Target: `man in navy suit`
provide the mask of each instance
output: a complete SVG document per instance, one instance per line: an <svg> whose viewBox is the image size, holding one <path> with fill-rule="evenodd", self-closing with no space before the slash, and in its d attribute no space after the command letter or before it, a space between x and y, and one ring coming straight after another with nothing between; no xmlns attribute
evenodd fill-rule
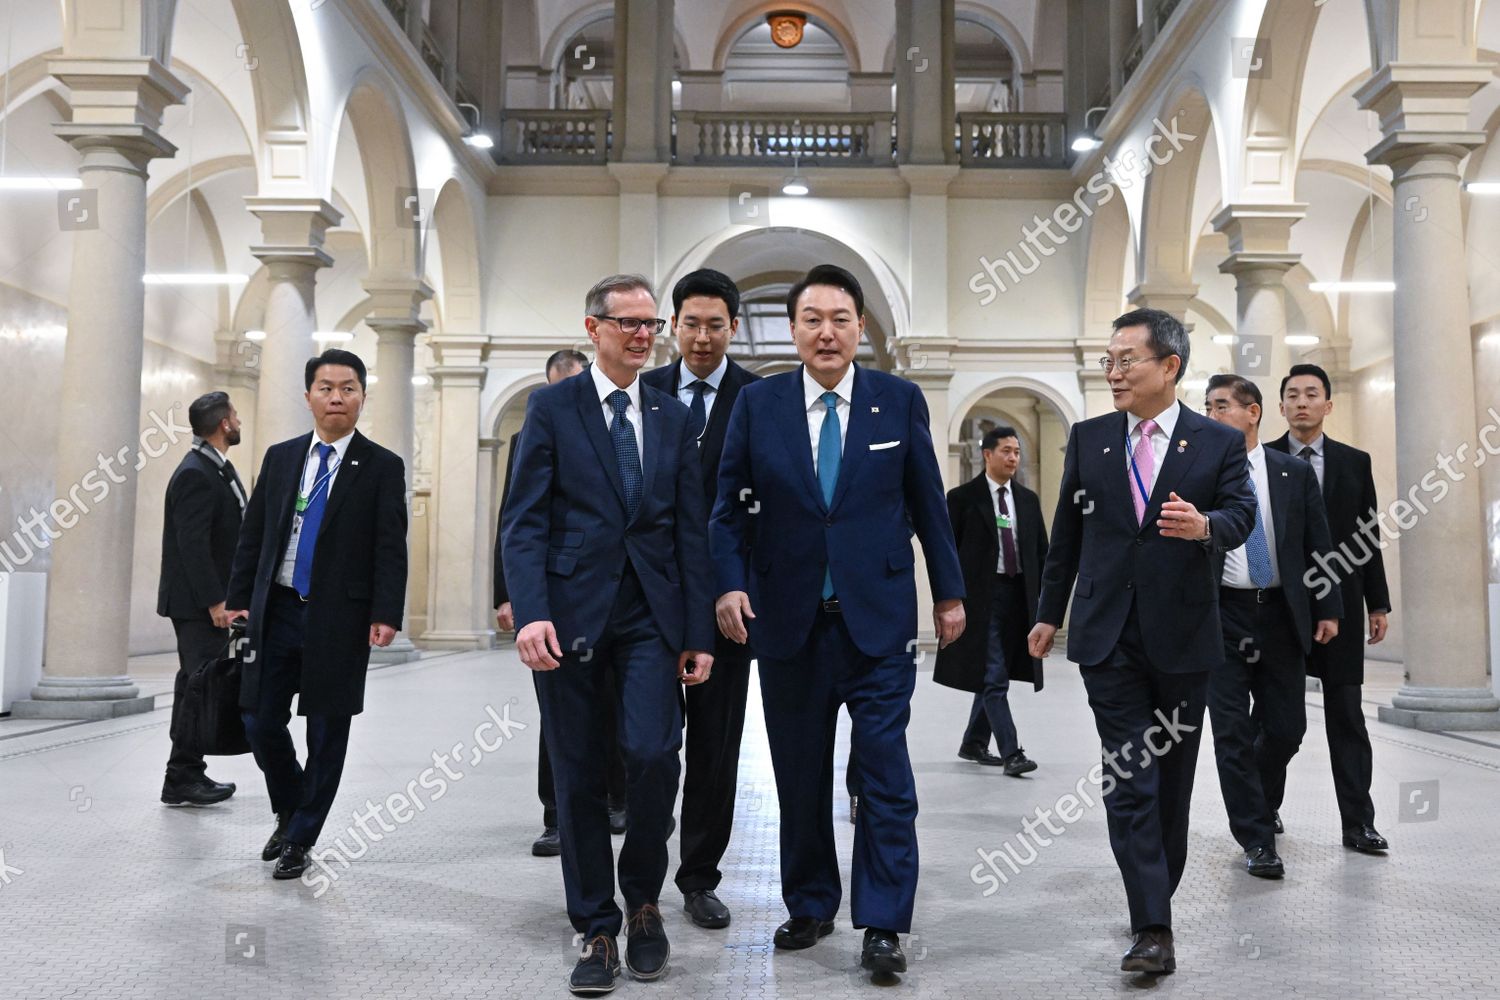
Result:
<svg viewBox="0 0 1500 1000"><path fill-rule="evenodd" d="M370 441L355 429L365 400L366 369L354 353L333 348L308 361L305 371L306 396L316 431L272 446L266 453L241 528L226 600L230 620L249 614L249 648L241 677L240 705L250 746L265 778L277 825L261 856L275 862L274 879L300 877L335 797L342 773L352 717L361 712L371 646L388 646L401 626L407 575L405 483L402 458ZM307 718L307 762L300 767L287 726L294 693L299 714Z"/></svg>
<svg viewBox="0 0 1500 1000"><path fill-rule="evenodd" d="M862 290L853 275L833 265L819 265L794 286L786 299L792 335L803 366L742 388L727 429L710 537L721 592L716 609L721 632L737 642L750 641L758 657L764 710L781 812L782 894L791 916L774 934L778 949L806 948L831 931L842 894L832 819L833 746L837 709L847 704L852 720L852 750L861 794L855 827L851 898L853 925L866 930L861 965L879 976L906 971L898 934L910 930L918 870L915 787L905 737L916 673L917 607L911 534L919 536L926 557L940 648L962 634L965 592L923 396L912 382L852 364L864 327Z"/></svg>
<svg viewBox="0 0 1500 1000"><path fill-rule="evenodd" d="M1079 664L1110 771L1101 773L1111 844L1125 884L1135 942L1120 964L1123 971L1163 973L1176 970L1170 904L1186 863L1189 808L1209 675L1224 659L1212 549L1235 549L1249 536L1255 513L1243 435L1179 404L1174 393L1189 358L1189 339L1180 322L1160 310L1139 309L1118 317L1102 365L1117 412L1078 422L1070 434L1030 651L1035 657L1047 656L1073 593L1067 657Z"/></svg>
<svg viewBox="0 0 1500 1000"><path fill-rule="evenodd" d="M515 615L518 653L534 675L554 775L567 910L573 926L584 937L584 951L569 979L569 989L582 996L610 992L620 971L617 941L623 917L614 897L613 856L606 799L603 698L616 698L619 737L626 764L630 821L618 863L628 939L625 965L637 980L654 980L666 973L670 951L657 902L668 864L667 842L679 777L682 719L679 680L691 686L709 679L714 624L704 494L688 407L638 379L662 326L648 281L636 275L617 275L600 281L587 295L585 327L596 348L596 362L583 373L535 391L529 400L502 526L505 574ZM614 690L599 690L605 667L614 667Z"/></svg>
<svg viewBox="0 0 1500 1000"><path fill-rule="evenodd" d="M750 648L717 635L713 652L714 684L689 687L685 693L686 738L679 867L674 881L684 896L684 908L697 927L727 928L732 914L715 893L723 875L718 866L728 846L733 822L739 755L745 717L751 661ZM642 383L675 396L689 408L690 430L696 433L704 490L710 509L717 489L717 473L729 417L740 389L759 379L727 357L728 346L738 327L739 291L727 274L705 268L686 275L674 286L672 326L682 357L642 376Z"/></svg>
<svg viewBox="0 0 1500 1000"><path fill-rule="evenodd" d="M1336 585L1309 592L1303 575L1331 550L1331 538L1317 481L1311 465L1262 445L1258 437L1263 405L1260 388L1244 376L1216 373L1208 382L1205 409L1209 417L1244 433L1258 505L1256 523L1244 545L1233 550L1215 547L1216 575L1221 578L1220 600L1226 663L1211 676L1208 707L1220 784L1232 833L1245 852L1247 872L1261 878L1282 878L1285 866L1275 848L1275 810L1281 802L1287 765L1298 750L1306 729L1304 658L1315 642L1323 646L1337 635L1343 603Z"/></svg>

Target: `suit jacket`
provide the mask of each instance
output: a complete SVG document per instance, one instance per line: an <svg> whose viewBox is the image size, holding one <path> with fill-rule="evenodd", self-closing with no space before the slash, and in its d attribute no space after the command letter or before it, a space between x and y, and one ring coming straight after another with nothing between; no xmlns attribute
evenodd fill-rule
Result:
<svg viewBox="0 0 1500 1000"><path fill-rule="evenodd" d="M231 484L235 478L228 467L221 468L212 458L195 448L184 456L168 484L165 501L157 614L168 618L210 621L209 608L225 600L234 553L242 519L241 506Z"/></svg>
<svg viewBox="0 0 1500 1000"><path fill-rule="evenodd" d="M531 393L520 437L511 488L502 522L505 574L518 630L535 621L551 620L565 653L594 647L606 627L627 562L634 569L663 640L675 650L712 651L715 633L712 585L706 534L706 508L695 439L687 431L688 410L679 401L647 385L641 384L642 496L635 517L627 519L623 486L609 432L589 368L582 373Z"/></svg>
<svg viewBox="0 0 1500 1000"><path fill-rule="evenodd" d="M918 635L912 533L922 541L934 600L963 599L965 593L922 393L912 382L856 365L851 405L837 484L831 504L826 503L814 469L801 367L743 387L730 418L719 471L719 487L709 534L721 592L747 591L756 617L748 625L752 646L760 656L789 660L805 644L820 603L825 571L829 571L852 639L866 656L887 657L911 650Z"/></svg>
<svg viewBox="0 0 1500 1000"><path fill-rule="evenodd" d="M499 519L497 527L493 561L493 606L496 610L510 599L504 575L502 534L500 527L503 523L506 505L508 501L520 436L519 431L509 439L506 470L502 489Z"/></svg>
<svg viewBox="0 0 1500 1000"><path fill-rule="evenodd" d="M1314 647L1308 660L1308 672L1330 683L1362 683L1365 651L1365 616L1367 611L1387 611L1391 608L1378 527L1372 536L1359 530L1358 521L1375 517L1377 502L1369 454L1325 436L1323 495L1334 553L1342 553L1352 572L1344 573L1344 564L1335 560L1332 565L1342 597L1340 633L1331 643ZM1266 448L1293 454L1288 434L1267 443Z"/></svg>
<svg viewBox="0 0 1500 1000"><path fill-rule="evenodd" d="M746 370L731 359L721 382L704 430L699 440L699 454L705 497L711 512L716 496L718 471L730 415L741 388L746 385L759 381L761 377ZM682 360L678 360L641 375L642 382L676 398L682 383Z"/></svg>
<svg viewBox="0 0 1500 1000"><path fill-rule="evenodd" d="M1061 489L1039 598L1038 621L1061 627L1070 592L1074 593L1066 655L1083 666L1104 663L1116 646L1134 603L1149 662L1163 672L1183 673L1209 670L1223 663L1222 632L1218 610L1219 581L1214 575L1210 547L1197 541L1163 537L1156 525L1162 505L1174 491L1210 518L1213 545L1234 548L1243 543L1252 528L1255 507L1243 434L1178 404L1178 419L1141 523L1137 523L1129 483L1126 413L1119 411L1076 423L1069 434Z"/></svg>
<svg viewBox="0 0 1500 1000"><path fill-rule="evenodd" d="M1314 471L1309 463L1267 447L1262 451L1265 456L1271 524L1276 542L1276 561L1284 597L1296 627L1298 638L1305 654L1313 648L1313 624L1315 620L1338 619L1342 613L1342 603L1337 586L1310 591L1305 578L1308 569L1315 566L1315 556L1331 551L1331 542L1324 507ZM1220 581L1229 547L1215 544L1214 573ZM1269 516L1263 508L1260 517Z"/></svg>
<svg viewBox="0 0 1500 1000"><path fill-rule="evenodd" d="M991 596L1001 546L988 479L982 471L978 476L948 492L947 503L964 581L966 626L960 638L938 652L934 674L935 682L975 693L982 689L987 665ZM1043 687L1043 662L1030 656L1024 639L1036 614L1042 572L1048 547L1040 500L1036 493L1012 480L1010 484L1017 522L1015 542L1023 580L1027 619L1016 624L1016 644L1004 650L1008 677L1013 681L1030 681L1038 691Z"/></svg>
<svg viewBox="0 0 1500 1000"><path fill-rule="evenodd" d="M369 629L374 622L401 628L407 578L407 521L404 464L400 457L355 431L334 478L316 542L306 617L298 714L352 715L361 713L370 652ZM263 648L267 600L290 537L292 518L311 441L310 433L273 445L267 452L241 528L228 594L229 608L249 608L249 646L253 652ZM262 657L246 657L241 682L241 707L258 708Z"/></svg>

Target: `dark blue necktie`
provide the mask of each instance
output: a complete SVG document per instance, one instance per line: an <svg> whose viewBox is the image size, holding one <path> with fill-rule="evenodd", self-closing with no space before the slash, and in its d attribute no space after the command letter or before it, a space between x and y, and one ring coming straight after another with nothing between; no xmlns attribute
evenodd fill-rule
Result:
<svg viewBox="0 0 1500 1000"><path fill-rule="evenodd" d="M1270 586L1274 577L1270 554L1262 517L1263 501L1255 487L1255 483L1252 475L1251 481L1252 491L1257 494L1257 501L1255 521L1253 528L1245 544L1248 571L1251 582L1257 589L1264 589Z"/></svg>
<svg viewBox="0 0 1500 1000"><path fill-rule="evenodd" d="M689 389L694 393L690 406L690 415L688 427L691 436L696 440L702 437L706 424L706 414L705 393L709 387L708 383L700 379L690 384Z"/></svg>
<svg viewBox="0 0 1500 1000"><path fill-rule="evenodd" d="M839 474L842 448L840 426L836 405L838 397L834 391L822 393L821 399L826 408L826 414L820 431L818 457L818 477L825 504L831 506ZM825 600L831 598L834 592L830 566L826 571L822 594Z"/></svg>
<svg viewBox="0 0 1500 1000"><path fill-rule="evenodd" d="M311 493L306 507L302 513L302 521L294 563L293 586L305 599L310 591L314 551L329 492L329 459L334 451L333 445L319 443L315 446L318 451L319 461Z"/></svg>
<svg viewBox="0 0 1500 1000"><path fill-rule="evenodd" d="M611 424L610 433L624 489L627 521L633 519L640 504L642 492L642 468L633 427L625 413L630 403L630 396L623 390L618 389L611 392L607 398L614 411L614 419Z"/></svg>

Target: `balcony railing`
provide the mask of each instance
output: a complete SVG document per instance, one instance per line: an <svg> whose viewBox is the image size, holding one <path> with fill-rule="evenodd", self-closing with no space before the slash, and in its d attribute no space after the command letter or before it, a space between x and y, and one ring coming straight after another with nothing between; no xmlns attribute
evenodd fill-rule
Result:
<svg viewBox="0 0 1500 1000"><path fill-rule="evenodd" d="M674 117L674 159L676 163L699 165L755 165L790 164L793 159L801 166L889 166L894 162L895 148L894 117L887 113L740 113L700 112L678 112Z"/></svg>
<svg viewBox="0 0 1500 1000"><path fill-rule="evenodd" d="M511 110L506 113L502 123L498 157L501 162L513 164L601 164L606 162L611 141L610 112L606 110L566 111L534 110Z"/></svg>
<svg viewBox="0 0 1500 1000"><path fill-rule="evenodd" d="M424 63L440 83L445 83L445 75L446 63L441 48L428 26L422 25L421 32L419 53Z"/></svg>
<svg viewBox="0 0 1500 1000"><path fill-rule="evenodd" d="M1060 167L1065 165L1067 150L1065 116L1060 114L1005 113L963 113L958 116L960 164L967 167Z"/></svg>

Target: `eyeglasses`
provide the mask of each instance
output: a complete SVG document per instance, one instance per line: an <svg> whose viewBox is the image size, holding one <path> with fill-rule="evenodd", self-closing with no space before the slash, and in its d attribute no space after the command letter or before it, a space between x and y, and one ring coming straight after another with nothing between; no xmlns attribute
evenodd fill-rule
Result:
<svg viewBox="0 0 1500 1000"><path fill-rule="evenodd" d="M1121 358L1118 362L1107 356L1100 357L1097 362L1103 373L1110 374L1117 366L1122 374L1128 374L1132 367L1152 360L1160 360L1173 355L1160 355L1140 358Z"/></svg>
<svg viewBox="0 0 1500 1000"><path fill-rule="evenodd" d="M656 318L642 319L634 317L620 317L604 315L596 315L595 318L601 320L607 320L616 324L625 335L632 336L639 332L642 328L647 328L652 335L660 333L667 323L665 319Z"/></svg>

